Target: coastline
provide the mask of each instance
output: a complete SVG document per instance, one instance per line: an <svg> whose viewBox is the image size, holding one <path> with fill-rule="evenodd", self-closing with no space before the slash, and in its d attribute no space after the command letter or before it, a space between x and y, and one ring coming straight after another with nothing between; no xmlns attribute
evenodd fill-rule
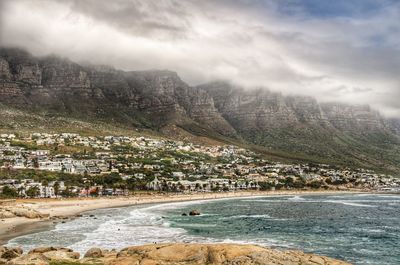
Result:
<svg viewBox="0 0 400 265"><path fill-rule="evenodd" d="M318 195L366 193L365 191L354 190L346 191L318 190L313 191L291 190L286 190L284 191L247 191L220 193L206 193L184 194L160 194L156 193L138 194L127 197L87 198L57 199L21 199L16 201L14 205L23 205L44 214L48 214L50 218L41 218L30 219L23 217L17 217L2 219L0 222L0 245L3 245L13 238L24 235L46 230L61 221L74 218L85 212L98 209L125 207L145 204L164 203L205 200L210 200L231 198L269 196L302 195Z"/></svg>

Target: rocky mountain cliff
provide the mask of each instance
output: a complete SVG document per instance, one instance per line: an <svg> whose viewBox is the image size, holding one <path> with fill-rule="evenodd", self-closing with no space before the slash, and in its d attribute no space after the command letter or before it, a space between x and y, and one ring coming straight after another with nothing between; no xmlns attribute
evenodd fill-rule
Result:
<svg viewBox="0 0 400 265"><path fill-rule="evenodd" d="M43 111L47 113L62 114L110 120L118 122L129 123L134 126L146 126L152 128L159 128L169 123L175 123L180 125L199 124L224 135L231 135L236 134L232 127L223 119L214 106L213 99L203 90L190 87L180 79L176 73L168 71L123 72L106 66L82 66L65 59L53 56L36 58L24 51L17 49L1 49L0 54L0 102L10 106L37 111Z"/></svg>
<svg viewBox="0 0 400 265"><path fill-rule="evenodd" d="M23 50L2 48L0 52L0 101L3 105L41 115L70 117L87 121L100 121L135 128L146 128L159 131L168 126L173 125L191 134L222 139L237 143L249 144L263 152L290 159L303 159L324 162L341 163L354 166L375 167L395 171L400 167L400 122L396 120L388 120L367 106L353 106L335 103L319 103L311 97L288 96L262 89L244 89L225 82L216 82L192 87L183 82L176 73L168 71L147 71L125 72L106 66L80 65L57 56L35 57Z"/></svg>
<svg viewBox="0 0 400 265"><path fill-rule="evenodd" d="M400 144L398 130L398 120L386 120L376 111L367 106L354 106L338 103L318 103L313 97L295 96L288 96L262 89L245 89L223 82L216 82L199 86L213 97L215 106L221 114L244 139L258 145L265 147L269 150L279 150L284 155L314 158L320 158L326 161L334 161L349 165L367 167L373 165L384 168L390 168L396 171L399 164Z"/></svg>
<svg viewBox="0 0 400 265"><path fill-rule="evenodd" d="M360 132L364 130L375 131L395 131L394 124L385 119L376 111L365 105L358 105L354 106L340 103L318 103L313 97L297 96L284 96L279 93L275 93L265 89L255 89L251 90L231 85L225 82L215 82L199 86L199 88L208 92L214 100L215 106L227 120L241 128L252 131L256 130L265 131L272 127L293 126L308 124L321 126L328 129L336 129L341 131L354 132Z"/></svg>

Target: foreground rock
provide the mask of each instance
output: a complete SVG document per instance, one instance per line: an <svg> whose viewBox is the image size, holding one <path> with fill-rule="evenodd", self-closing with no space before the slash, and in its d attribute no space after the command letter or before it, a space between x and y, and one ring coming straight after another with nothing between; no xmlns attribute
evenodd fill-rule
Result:
<svg viewBox="0 0 400 265"><path fill-rule="evenodd" d="M345 265L350 264L345 262L311 254L306 254L299 251L282 251L251 245L223 244L156 244L152 245L137 246L125 248L118 252L114 251L103 250L96 248L90 249L81 260L78 253L74 252L70 249L64 248L56 248L50 247L31 250L28 254L22 255L19 249L15 249L16 257L1 260L0 264L15 265L26 265L30 264L39 265L47 265L56 262L65 262L62 264L94 264L117 265L129 265L133 264L144 265L200 265L204 264L221 265L276 265L280 264L285 265ZM11 250L6 248L1 248L0 252Z"/></svg>
<svg viewBox="0 0 400 265"><path fill-rule="evenodd" d="M0 264L2 264L9 260L19 257L23 252L22 248L16 247L6 247L0 246Z"/></svg>

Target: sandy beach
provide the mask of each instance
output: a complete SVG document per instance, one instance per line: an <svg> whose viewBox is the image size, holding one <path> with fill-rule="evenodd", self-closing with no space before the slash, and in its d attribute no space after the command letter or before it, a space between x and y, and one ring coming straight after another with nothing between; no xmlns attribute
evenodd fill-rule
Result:
<svg viewBox="0 0 400 265"><path fill-rule="evenodd" d="M312 194L316 195L320 194L341 193L354 193L360 191L297 191L275 191L261 192L257 191L251 192L247 191L239 192L214 193L178 194L142 193L127 197L112 197L90 198L54 199L21 199L15 201L14 205L27 207L43 214L48 214L49 218L34 218L30 219L25 217L16 217L0 219L0 245L7 243L7 241L15 237L47 229L56 222L65 219L73 218L82 213L87 211L104 208L108 208L132 206L142 204L147 204L201 200L206 200L227 198L240 197L260 196L283 195L300 195Z"/></svg>

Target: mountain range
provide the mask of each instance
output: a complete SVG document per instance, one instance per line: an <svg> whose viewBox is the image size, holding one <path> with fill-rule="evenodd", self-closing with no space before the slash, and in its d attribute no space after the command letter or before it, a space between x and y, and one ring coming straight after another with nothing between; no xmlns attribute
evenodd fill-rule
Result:
<svg viewBox="0 0 400 265"><path fill-rule="evenodd" d="M52 121L68 118L83 124L100 123L128 129L142 129L175 138L189 137L207 139L246 146L276 159L316 162L377 169L381 171L397 174L400 167L400 119L386 119L377 111L365 105L351 105L340 103L320 103L312 97L298 96L287 96L262 88L247 89L225 81L218 81L196 86L191 86L181 80L177 73L166 70L136 71L122 71L109 66L81 65L57 56L36 57L24 50L15 48L0 48L0 109L0 129L8 130L51 126ZM65 129L70 129L69 122L64 120L61 126Z"/></svg>

